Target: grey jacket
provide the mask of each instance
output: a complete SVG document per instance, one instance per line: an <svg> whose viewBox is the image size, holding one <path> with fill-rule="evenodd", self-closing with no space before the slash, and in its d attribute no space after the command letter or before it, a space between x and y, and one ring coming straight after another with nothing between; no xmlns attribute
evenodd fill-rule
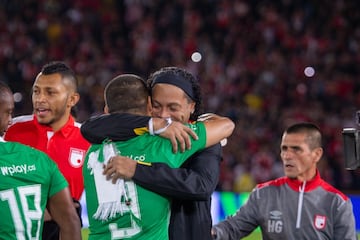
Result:
<svg viewBox="0 0 360 240"><path fill-rule="evenodd" d="M262 234L264 240L303 240L307 239L312 240L319 239L323 240L327 239L338 240L357 239L354 214L353 216L352 203L348 197L321 179L318 172L316 176L313 180L306 182L300 182L296 180L285 177L281 178L258 185L250 195L249 199L245 205L240 208L236 214L217 224L213 228L217 234L216 240L225 240L232 239L237 240L250 234L256 227L260 226Z"/></svg>

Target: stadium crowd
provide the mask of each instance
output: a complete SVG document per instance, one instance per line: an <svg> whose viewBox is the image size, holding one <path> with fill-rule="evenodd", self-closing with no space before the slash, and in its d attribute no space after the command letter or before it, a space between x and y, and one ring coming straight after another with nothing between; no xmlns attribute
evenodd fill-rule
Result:
<svg viewBox="0 0 360 240"><path fill-rule="evenodd" d="M160 67L173 65L187 69L197 76L202 86L205 112L213 112L231 117L236 122L236 129L223 150L224 156L218 190L227 191L250 191L256 183L279 177L283 174L279 153L278 140L286 126L297 121L313 121L323 130L325 155L320 166L322 178L342 190L360 190L360 172L345 170L341 132L344 127L356 127L355 112L360 106L360 84L358 67L360 59L360 2L340 0L331 1L289 0L269 1L259 0L201 0L197 1L185 0L62 0L0 0L0 80L7 82L16 94L16 115L31 113L32 108L30 98L31 85L42 65L51 60L65 60L76 72L79 82L81 97L75 117L80 122L103 111L103 90L107 80L120 73L135 73L145 78ZM191 61L193 52L199 52L202 57L199 62Z"/></svg>

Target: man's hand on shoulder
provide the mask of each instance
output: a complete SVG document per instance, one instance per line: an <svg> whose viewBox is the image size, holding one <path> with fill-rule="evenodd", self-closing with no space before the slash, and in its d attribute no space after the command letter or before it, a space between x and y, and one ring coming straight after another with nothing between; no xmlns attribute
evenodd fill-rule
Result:
<svg viewBox="0 0 360 240"><path fill-rule="evenodd" d="M194 131L187 126L179 122L173 121L167 129L162 133L159 135L170 140L172 145L173 151L175 154L178 150L179 145L180 147L180 151L183 152L186 150L191 148L191 141L190 137L191 137L197 141L198 137Z"/></svg>
<svg viewBox="0 0 360 240"><path fill-rule="evenodd" d="M158 118L153 118L154 130L154 132L159 131L157 130L161 128L164 129L161 133L157 134L160 136L169 139L171 142L173 151L175 154L178 150L178 149L180 145L180 151L183 152L186 150L191 148L191 137L197 141L198 137L194 131L187 126L179 122L175 121L171 121L170 125L166 119Z"/></svg>

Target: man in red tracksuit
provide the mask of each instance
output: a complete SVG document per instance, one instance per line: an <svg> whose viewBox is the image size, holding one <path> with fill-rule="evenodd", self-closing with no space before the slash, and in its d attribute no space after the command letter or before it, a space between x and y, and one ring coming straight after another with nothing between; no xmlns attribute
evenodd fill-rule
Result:
<svg viewBox="0 0 360 240"><path fill-rule="evenodd" d="M6 133L5 140L19 142L33 147L47 153L50 158L56 162L60 170L68 182L70 190L79 214L81 213L81 207L78 201L83 193L84 187L82 172L82 167L86 151L90 145L82 136L80 132L80 124L76 123L74 119L71 115L71 109L79 100L80 96L77 92L77 84L75 75L71 69L63 62L51 62L43 67L41 71L36 78L32 90L32 99L34 114L15 118L12 125ZM55 239L59 239L58 232L58 227L49 214L46 214L43 235L43 240Z"/></svg>

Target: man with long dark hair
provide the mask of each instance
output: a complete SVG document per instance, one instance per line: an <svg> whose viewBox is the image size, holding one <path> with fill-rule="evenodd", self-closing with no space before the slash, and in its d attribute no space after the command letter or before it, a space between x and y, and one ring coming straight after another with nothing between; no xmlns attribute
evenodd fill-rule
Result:
<svg viewBox="0 0 360 240"><path fill-rule="evenodd" d="M154 163L150 166L142 165L124 157L117 165L117 171L113 178L119 177L130 178L139 185L156 193L171 197L171 213L169 229L169 240L184 240L211 239L210 231L212 226L211 207L211 196L215 189L218 182L221 158L221 147L219 143L193 155L178 169L173 169L162 163ZM184 69L176 67L164 67L152 74L147 81L151 97L151 113L153 117L170 118L174 121L185 123L196 121L202 110L202 100L199 82L193 75ZM125 130L130 128L133 137L137 134L131 128L144 126L148 126L150 117L139 117L129 119L120 114L114 114L93 119L84 123L81 130L86 139L92 142L101 142L106 138L117 140L123 140L130 136L124 136ZM181 148L185 150L185 140ZM137 126L130 124L136 122Z"/></svg>

